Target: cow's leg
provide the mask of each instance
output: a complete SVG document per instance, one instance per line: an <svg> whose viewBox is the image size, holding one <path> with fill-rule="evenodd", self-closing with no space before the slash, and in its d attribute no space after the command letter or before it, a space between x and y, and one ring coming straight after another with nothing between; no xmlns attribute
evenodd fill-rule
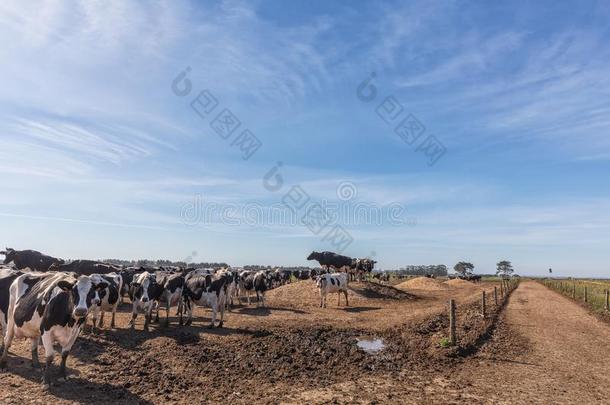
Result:
<svg viewBox="0 0 610 405"><path fill-rule="evenodd" d="M136 303L135 301L132 305L132 317L128 325L132 331L135 327L135 321L137 317L137 308Z"/></svg>
<svg viewBox="0 0 610 405"><path fill-rule="evenodd" d="M101 329L103 328L104 322L104 318L105 312L102 308L100 311L100 315L98 324L98 328Z"/></svg>
<svg viewBox="0 0 610 405"><path fill-rule="evenodd" d="M247 305L250 306L250 290L247 290Z"/></svg>
<svg viewBox="0 0 610 405"><path fill-rule="evenodd" d="M184 322L183 321L183 309L184 303L183 305L183 300L182 296L180 296L178 306L179 325L182 326Z"/></svg>
<svg viewBox="0 0 610 405"><path fill-rule="evenodd" d="M225 306L226 296L222 301L220 311L220 321L218 325L219 329L223 327L224 319Z"/></svg>
<svg viewBox="0 0 610 405"><path fill-rule="evenodd" d="M64 381L67 379L66 364L67 359L72 347L74 344L77 338L80 333L80 327L76 327L72 329L70 337L68 341L63 345L62 343L62 348L60 368L58 381Z"/></svg>
<svg viewBox="0 0 610 405"><path fill-rule="evenodd" d="M31 338L31 346L32 366L34 368L40 368L40 363L38 358L38 354L39 338L37 337L35 338Z"/></svg>
<svg viewBox="0 0 610 405"><path fill-rule="evenodd" d="M192 316L193 310L192 308L193 304L189 301L188 300L186 304L187 314L187 320L185 323L186 326L188 326L192 324Z"/></svg>
<svg viewBox="0 0 610 405"><path fill-rule="evenodd" d="M45 367L43 375L43 387L48 388L50 385L50 381L51 369L55 353L53 345L53 338L51 333L47 332L42 334L42 341L45 352Z"/></svg>
<svg viewBox="0 0 610 405"><path fill-rule="evenodd" d="M14 336L14 331L15 325L13 320L9 317L7 328L4 339L4 344L2 352L2 356L0 358L0 368L6 368L6 362L8 354L8 351L12 343Z"/></svg>
<svg viewBox="0 0 610 405"><path fill-rule="evenodd" d="M217 315L218 301L216 298L212 303L211 307L212 309L212 318L211 323L209 326L209 328L214 328L216 320Z"/></svg>
<svg viewBox="0 0 610 405"><path fill-rule="evenodd" d="M320 300L320 308L324 307L323 306L323 296L322 289L319 290Z"/></svg>
<svg viewBox="0 0 610 405"><path fill-rule="evenodd" d="M64 381L67 379L66 366L66 362L69 354L69 350L62 350L60 368L59 372L60 378L59 376L59 381Z"/></svg>
<svg viewBox="0 0 610 405"><path fill-rule="evenodd" d="M337 306L340 306L340 302L341 292L339 289L338 294L338 302Z"/></svg>
<svg viewBox="0 0 610 405"><path fill-rule="evenodd" d="M115 322L116 312L119 304L117 300L112 309L111 322L110 326L113 330L115 327Z"/></svg>
<svg viewBox="0 0 610 405"><path fill-rule="evenodd" d="M348 299L348 294L347 289L343 291L345 296L346 306L349 306Z"/></svg>
<svg viewBox="0 0 610 405"><path fill-rule="evenodd" d="M146 309L144 325L144 329L147 333L149 330L149 325L151 321L153 308L153 302L150 302L150 300Z"/></svg>
<svg viewBox="0 0 610 405"><path fill-rule="evenodd" d="M166 313L165 326L169 326L169 321L170 305L170 301L168 300L166 304Z"/></svg>

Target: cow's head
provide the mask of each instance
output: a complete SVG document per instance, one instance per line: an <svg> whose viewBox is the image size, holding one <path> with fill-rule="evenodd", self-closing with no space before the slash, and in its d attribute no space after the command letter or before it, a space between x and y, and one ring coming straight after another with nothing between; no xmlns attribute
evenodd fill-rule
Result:
<svg viewBox="0 0 610 405"><path fill-rule="evenodd" d="M318 252L312 251L312 252L307 258L307 260L315 260L319 255L319 253Z"/></svg>
<svg viewBox="0 0 610 405"><path fill-rule="evenodd" d="M14 249L10 248L6 248L5 251L0 252L0 254L5 255L4 264L8 264L12 261L13 261L16 255L16 251Z"/></svg>
<svg viewBox="0 0 610 405"><path fill-rule="evenodd" d="M324 288L324 287L326 284L326 276L324 275L320 275L314 278L314 279L317 288Z"/></svg>
<svg viewBox="0 0 610 405"><path fill-rule="evenodd" d="M154 274L146 274L139 277L131 284L132 294L132 299L139 300L144 303L147 303L152 300L151 294L153 286L156 284L156 278Z"/></svg>
<svg viewBox="0 0 610 405"><path fill-rule="evenodd" d="M61 266L65 263L54 262L49 267L48 271L60 271Z"/></svg>
<svg viewBox="0 0 610 405"><path fill-rule="evenodd" d="M104 282L94 283L90 277L86 276L80 276L76 281L72 282L65 280L58 281L57 287L67 292L70 292L74 306L72 314L73 317L78 319L86 317L91 307L99 304L100 300L99 295L99 291L104 289L109 285Z"/></svg>

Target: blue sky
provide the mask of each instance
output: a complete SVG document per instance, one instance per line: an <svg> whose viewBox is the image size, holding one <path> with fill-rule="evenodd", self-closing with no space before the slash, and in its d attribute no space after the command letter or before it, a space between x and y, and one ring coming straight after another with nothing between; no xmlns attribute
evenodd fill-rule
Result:
<svg viewBox="0 0 610 405"><path fill-rule="evenodd" d="M16 248L33 248L66 258L185 258L197 252L196 260L223 260L237 266L250 263L300 265L311 250L333 250L331 243L301 224L243 220L245 206L263 211L279 204L292 185L299 185L311 199L353 208L358 203L385 213L400 206L400 223L368 224L339 217L336 221L354 240L343 253L355 257L374 256L382 269L411 264L454 264L460 260L472 261L479 272L492 272L497 261L509 258L521 274L542 274L551 266L558 275L606 276L610 238L610 190L606 179L610 165L610 79L607 68L610 58L610 4L606 2L503 2L423 1L405 2L323 1L87 2L51 1L47 2L3 2L0 6L0 115L2 191L0 195L0 241ZM375 110L389 95L425 126L425 136L434 135L447 151L432 167L424 153L400 139ZM235 144L218 136L209 125L218 111L228 108L255 136L263 145L246 161ZM232 221L184 219L187 210L213 206L232 207ZM218 100L218 109L202 120L189 105L205 89ZM373 72L377 98L366 103L357 97L357 86ZM175 95L171 83L188 66L192 91L185 97ZM261 180L278 161L284 189L270 192ZM347 184L356 192L348 202L338 198L337 187Z"/></svg>

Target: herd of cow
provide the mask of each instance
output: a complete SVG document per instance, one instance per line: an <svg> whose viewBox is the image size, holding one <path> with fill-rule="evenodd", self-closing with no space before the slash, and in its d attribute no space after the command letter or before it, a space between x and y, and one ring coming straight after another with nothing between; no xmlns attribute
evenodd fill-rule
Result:
<svg viewBox="0 0 610 405"><path fill-rule="evenodd" d="M231 307L235 298L246 297L249 306L252 292L256 295L258 305L265 306L265 291L287 283L292 279L314 279L320 293L320 307L326 307L326 295L332 293L344 294L348 306L347 284L349 280L373 269L375 262L369 259L353 259L330 252L312 252L307 260L317 260L322 268L293 272L286 270L251 271L231 268L215 269L187 268L124 268L101 262L86 260L76 260L69 263L32 250L19 251L8 248L1 253L5 256L4 264L9 266L0 267L0 323L3 333L0 368L6 367L8 352L14 338L26 338L31 340L32 367L39 367L38 348L40 341L44 347L46 364L43 376L44 386L50 385L50 370L55 354L54 344L61 346L60 380L66 378L66 359L90 312L92 316L93 329L103 327L105 311L111 313L111 327L115 328L115 316L118 305L128 295L132 304L132 316L128 326L133 329L139 312L144 314L144 329L147 330L156 310L155 320L159 322L159 311L162 306L165 310L165 321L168 325L170 309L176 306L180 324L191 325L193 317L193 305L208 306L213 311L210 327L214 328L220 312L219 328L223 326L225 310Z"/></svg>

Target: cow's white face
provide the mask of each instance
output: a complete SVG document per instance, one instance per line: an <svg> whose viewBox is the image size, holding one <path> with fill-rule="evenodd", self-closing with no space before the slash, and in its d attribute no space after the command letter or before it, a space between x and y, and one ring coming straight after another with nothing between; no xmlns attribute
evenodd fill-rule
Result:
<svg viewBox="0 0 610 405"><path fill-rule="evenodd" d="M321 288L322 286L322 284L323 276L321 275L317 277L316 278L315 280L317 288Z"/></svg>
<svg viewBox="0 0 610 405"><path fill-rule="evenodd" d="M94 286L90 278L86 276L80 276L73 287L72 291L74 302L73 316L76 318L83 318L88 314L89 308L93 305L97 305L100 301L97 289Z"/></svg>

